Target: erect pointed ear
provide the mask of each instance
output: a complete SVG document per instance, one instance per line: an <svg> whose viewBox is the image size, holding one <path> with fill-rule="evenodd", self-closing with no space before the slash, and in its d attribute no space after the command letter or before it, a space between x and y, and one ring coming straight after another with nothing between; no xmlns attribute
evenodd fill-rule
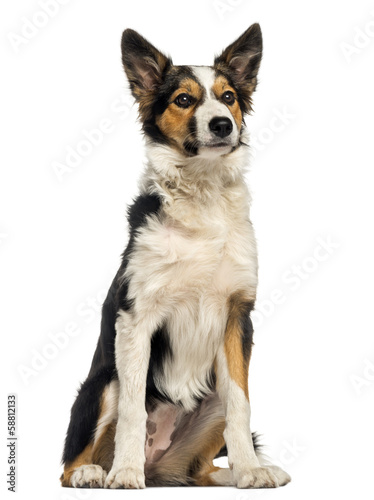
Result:
<svg viewBox="0 0 374 500"><path fill-rule="evenodd" d="M121 42L122 60L127 77L129 81L131 90L136 100L139 101L150 93L153 94L162 82L165 70L172 64L172 60L163 54L137 32L127 28L123 33Z"/></svg>
<svg viewBox="0 0 374 500"><path fill-rule="evenodd" d="M245 112L251 111L251 95L255 90L257 83L257 76L261 61L263 44L262 43L262 32L259 24L254 24L249 28L234 42L225 49L220 56L216 57L214 65L216 68L228 74L242 95L243 102L245 106Z"/></svg>

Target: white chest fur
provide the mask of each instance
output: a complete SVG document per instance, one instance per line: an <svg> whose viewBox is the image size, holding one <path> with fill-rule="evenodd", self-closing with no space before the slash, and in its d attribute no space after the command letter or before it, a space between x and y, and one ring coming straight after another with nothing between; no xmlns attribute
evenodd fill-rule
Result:
<svg viewBox="0 0 374 500"><path fill-rule="evenodd" d="M181 401L186 409L192 409L196 403L194 397L200 396L207 391L207 381L219 346L222 341L227 321L227 298L238 290L244 291L248 297L255 298L257 282L257 252L252 226L249 220L249 196L242 178L221 187L203 200L181 189L174 189L161 193L165 201L158 217L150 217L147 224L139 231L126 273L129 283L129 298L134 300L136 313L142 317L156 311L169 336L172 353L171 358L166 360L163 370L156 378L158 388L167 392L174 402Z"/></svg>

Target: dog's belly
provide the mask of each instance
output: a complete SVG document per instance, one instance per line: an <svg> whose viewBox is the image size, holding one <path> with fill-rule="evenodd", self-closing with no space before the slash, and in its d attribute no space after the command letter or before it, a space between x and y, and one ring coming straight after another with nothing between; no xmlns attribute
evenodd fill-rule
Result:
<svg viewBox="0 0 374 500"><path fill-rule="evenodd" d="M146 443L145 450L146 460L149 462L157 461L169 447L172 443L172 437L178 420L184 412L180 407L160 403L155 409L148 411L148 415L146 427Z"/></svg>
<svg viewBox="0 0 374 500"><path fill-rule="evenodd" d="M175 403L182 404L186 410L192 410L196 405L196 401L211 390L210 382L216 353L223 338L227 321L227 301L231 294L238 290L244 291L249 297L254 296L257 277L257 264L254 251L250 247L250 225L243 225L240 235L233 235L231 229L222 225L213 231L197 235L166 226L158 221L153 221L138 237L127 271L129 282L129 298L133 300L137 314L141 317L148 315L159 317L168 337L171 349L171 356L165 357L162 367L153 374L157 389L168 396Z"/></svg>

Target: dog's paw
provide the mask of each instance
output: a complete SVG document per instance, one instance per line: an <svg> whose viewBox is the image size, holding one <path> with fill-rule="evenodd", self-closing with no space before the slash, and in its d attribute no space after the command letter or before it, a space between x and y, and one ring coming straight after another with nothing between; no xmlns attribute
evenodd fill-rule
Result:
<svg viewBox="0 0 374 500"><path fill-rule="evenodd" d="M71 477L70 483L72 487L86 488L103 488L107 474L102 468L101 466L92 464L90 465L83 465L75 469Z"/></svg>
<svg viewBox="0 0 374 500"><path fill-rule="evenodd" d="M145 488L145 476L143 470L130 467L123 467L116 469L112 469L108 475L105 483L105 487L115 489L119 488L132 489L141 489Z"/></svg>
<svg viewBox="0 0 374 500"><path fill-rule="evenodd" d="M279 483L277 477L270 468L264 467L257 467L245 471L239 474L234 474L238 477L236 482L237 488L275 488L279 486Z"/></svg>
<svg viewBox="0 0 374 500"><path fill-rule="evenodd" d="M269 468L276 477L280 486L283 486L287 484L291 481L291 478L289 474L279 467L274 465L270 465L266 468Z"/></svg>

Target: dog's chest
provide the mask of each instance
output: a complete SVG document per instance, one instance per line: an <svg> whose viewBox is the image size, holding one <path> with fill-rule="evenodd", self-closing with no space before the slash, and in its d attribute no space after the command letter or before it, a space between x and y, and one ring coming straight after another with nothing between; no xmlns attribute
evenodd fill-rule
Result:
<svg viewBox="0 0 374 500"><path fill-rule="evenodd" d="M158 300L163 297L167 300L171 293L175 294L216 293L227 295L240 289L244 291L255 288L257 283L257 261L256 246L252 227L248 218L248 204L245 190L239 197L236 191L230 200L230 193L215 202L203 205L197 202L183 200L170 206L163 206L158 217L148 219L147 223L138 234L127 272L132 286L134 298L139 302L142 296L150 301L157 296Z"/></svg>
<svg viewBox="0 0 374 500"><path fill-rule="evenodd" d="M257 281L257 265L255 244L251 225L244 216L240 217L242 211L235 215L224 205L218 204L207 209L192 207L186 209L184 222L172 217L173 213L166 210L160 218L150 220L138 236L128 271L130 280L129 294L135 300L138 314L146 314L151 310L158 310L169 339L172 355L165 360L162 369L155 374L156 385L174 401L182 402L187 409L195 406L195 398L209 391L208 382L218 347L222 341L227 321L227 299L234 292L241 290L254 297Z"/></svg>

